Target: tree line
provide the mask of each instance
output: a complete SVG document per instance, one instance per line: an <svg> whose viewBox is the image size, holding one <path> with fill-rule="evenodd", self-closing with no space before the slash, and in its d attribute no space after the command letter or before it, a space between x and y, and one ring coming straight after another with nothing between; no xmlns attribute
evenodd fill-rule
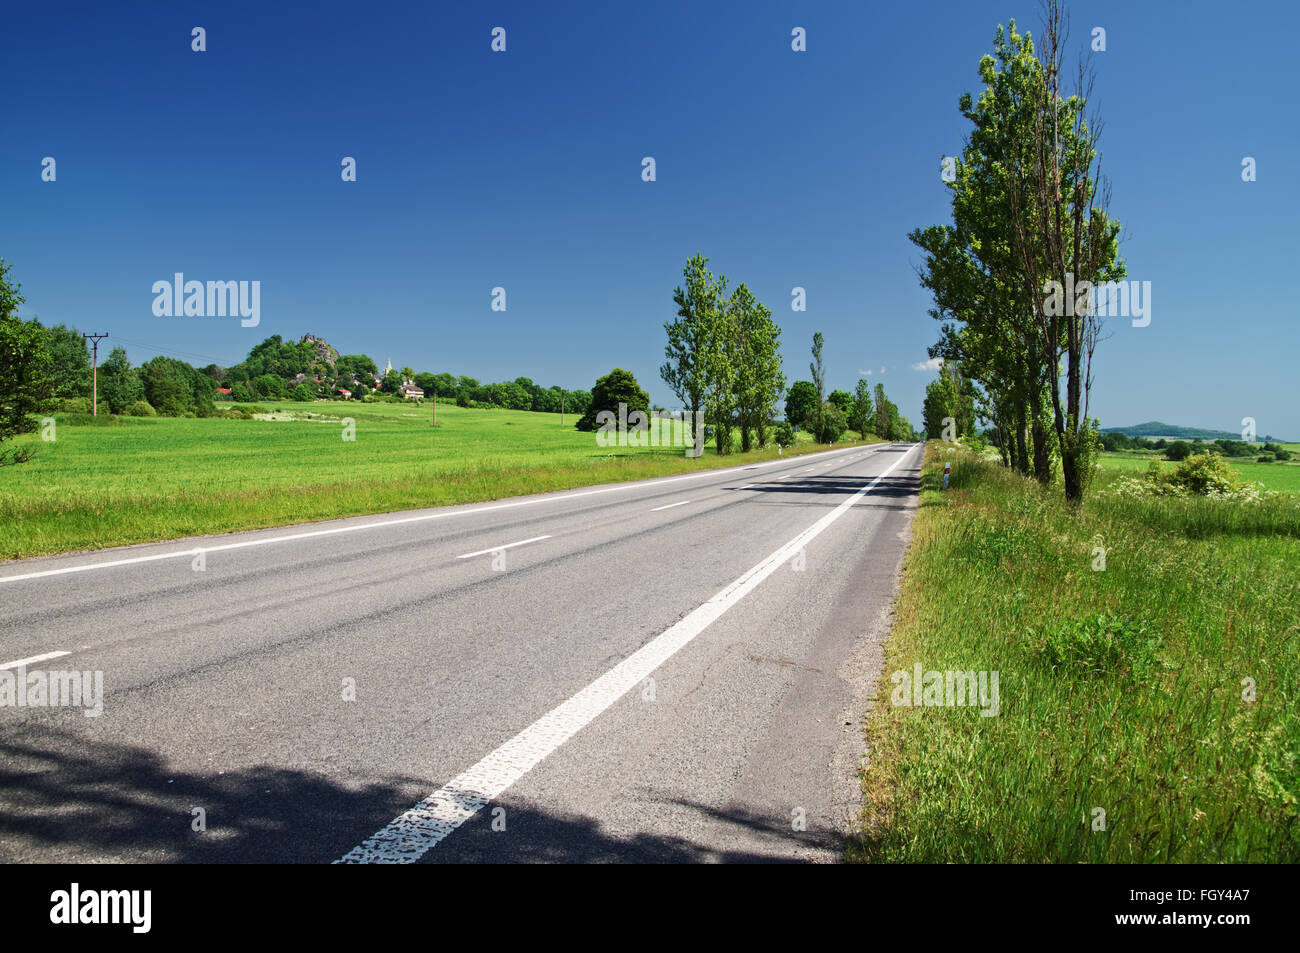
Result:
<svg viewBox="0 0 1300 953"><path fill-rule="evenodd" d="M1102 327L1086 289L1124 278L1127 270L1118 253L1119 222L1109 214L1109 188L1100 171L1098 118L1088 112L1092 73L1082 60L1070 91L1064 91L1064 19L1059 0L1046 0L1040 47L1014 25L997 29L993 54L985 54L978 67L983 87L977 99L964 93L958 108L971 127L962 151L950 164L951 223L916 229L907 236L925 253L919 280L933 294L932 316L942 322L941 336L929 353L957 366L980 416L993 424L993 437L1008 465L1048 485L1059 463L1069 501L1082 500L1099 444L1096 423L1088 415L1093 356Z"/></svg>
<svg viewBox="0 0 1300 953"><path fill-rule="evenodd" d="M825 393L824 338L820 331L814 335L810 371L813 381L797 381L787 389L781 353L781 331L770 311L742 281L729 292L727 276L712 274L707 257L697 253L688 260L683 270L683 283L672 291L677 315L665 323L667 342L660 377L689 413L701 412L712 429L718 454L731 453L738 433L741 452L767 445L772 438L785 445L793 443L795 428L807 429L818 443L831 443L851 429L864 436L872 432L886 439L912 439L915 432L877 385L874 400L866 381L860 379L854 394L839 390ZM785 396L785 421L776 420L777 406Z"/></svg>
<svg viewBox="0 0 1300 953"><path fill-rule="evenodd" d="M465 375L418 373L408 367L380 375L375 360L363 354L339 355L322 340L306 334L300 341L287 341L275 334L253 347L244 361L227 369L212 363L201 369L173 357L157 356L133 367L124 348L115 346L98 366L97 389L101 412L133 416L214 417L222 401L252 403L261 400L293 399L303 401L335 397L342 388L355 396L399 399L402 382L412 381L429 397L467 407L490 407L583 415L591 401L589 391L539 386L527 377L487 384ZM23 368L13 362L0 377L0 402L13 430L17 419L41 411L92 412L92 356L80 331L62 324L46 327L37 319L22 322L15 313L22 299L17 286L4 279L9 267L0 262L0 288L5 296L4 341L10 353L26 348ZM17 389L28 395L21 402L27 409L19 414L14 398Z"/></svg>

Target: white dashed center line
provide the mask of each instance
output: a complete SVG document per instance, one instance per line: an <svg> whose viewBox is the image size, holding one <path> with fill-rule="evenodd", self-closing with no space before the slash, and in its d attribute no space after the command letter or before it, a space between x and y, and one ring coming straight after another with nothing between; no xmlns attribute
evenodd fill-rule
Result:
<svg viewBox="0 0 1300 953"><path fill-rule="evenodd" d="M462 559L498 552L502 550L519 546L546 539L552 537L549 535L544 535L525 540L496 546L470 553L460 555L455 558Z"/></svg>
<svg viewBox="0 0 1300 953"><path fill-rule="evenodd" d="M653 512L667 509L686 504L692 502L689 500L685 500L653 508L649 511Z"/></svg>

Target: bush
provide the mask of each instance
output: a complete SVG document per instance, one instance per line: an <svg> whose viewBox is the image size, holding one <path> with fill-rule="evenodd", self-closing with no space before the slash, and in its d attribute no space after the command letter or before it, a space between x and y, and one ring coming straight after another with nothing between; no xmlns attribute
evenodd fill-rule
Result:
<svg viewBox="0 0 1300 953"><path fill-rule="evenodd" d="M795 440L793 427L789 421L785 420L776 423L774 429L774 436L776 441L782 446L789 446L793 444Z"/></svg>
<svg viewBox="0 0 1300 953"><path fill-rule="evenodd" d="M1265 455L1261 455L1256 458L1256 463L1271 463L1276 462L1278 458L1273 454L1267 454Z"/></svg>
<svg viewBox="0 0 1300 953"><path fill-rule="evenodd" d="M73 414L91 414L91 402L89 398L81 397L74 397L58 401L56 409L62 413Z"/></svg>
<svg viewBox="0 0 1300 953"><path fill-rule="evenodd" d="M1191 453L1192 448L1190 444L1185 441L1172 441L1166 446L1164 451L1166 459L1177 462L1185 460Z"/></svg>
<svg viewBox="0 0 1300 953"><path fill-rule="evenodd" d="M1276 461L1289 461L1292 456L1291 452L1285 449L1277 449L1274 454Z"/></svg>
<svg viewBox="0 0 1300 953"><path fill-rule="evenodd" d="M126 410L126 415L134 417L152 417L157 416L156 410L146 401L142 400L138 400L129 405Z"/></svg>
<svg viewBox="0 0 1300 953"><path fill-rule="evenodd" d="M313 401L316 395L313 387L305 382L303 382L293 389L291 396L294 401L303 402Z"/></svg>
<svg viewBox="0 0 1300 953"><path fill-rule="evenodd" d="M1238 488L1239 484L1227 462L1220 455L1208 452L1190 455L1168 478L1173 485L1182 487L1193 494L1204 495L1230 493Z"/></svg>
<svg viewBox="0 0 1300 953"><path fill-rule="evenodd" d="M1085 676L1127 671L1140 677L1157 663L1161 636L1142 621L1104 613L1096 616L1068 619L1042 636L1035 649L1036 657L1051 668L1073 670Z"/></svg>

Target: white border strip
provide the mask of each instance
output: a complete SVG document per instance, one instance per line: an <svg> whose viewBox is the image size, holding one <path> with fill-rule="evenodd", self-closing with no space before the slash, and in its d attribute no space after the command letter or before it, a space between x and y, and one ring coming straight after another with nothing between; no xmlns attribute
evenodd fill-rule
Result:
<svg viewBox="0 0 1300 953"><path fill-rule="evenodd" d="M637 685L820 534L911 455L910 449L878 476L824 516L650 642L397 818L339 859L336 863L413 863L506 790Z"/></svg>
<svg viewBox="0 0 1300 953"><path fill-rule="evenodd" d="M555 502L629 489L654 489L665 484L792 462L779 459L746 467L713 468L696 473L666 478L652 478L652 482L634 482L558 496L542 496L491 505L468 504L465 508L401 518L218 545L193 547L183 550L33 572L0 578L0 584L176 558L192 557L199 552L212 553L352 532L426 521L473 513L480 513L546 502ZM823 452L829 454L845 453L853 447Z"/></svg>

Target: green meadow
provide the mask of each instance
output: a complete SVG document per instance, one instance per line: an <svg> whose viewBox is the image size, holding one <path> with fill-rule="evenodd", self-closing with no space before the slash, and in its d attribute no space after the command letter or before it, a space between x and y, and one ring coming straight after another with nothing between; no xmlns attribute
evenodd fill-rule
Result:
<svg viewBox="0 0 1300 953"><path fill-rule="evenodd" d="M1224 458L1235 471L1238 479L1262 484L1266 489L1291 492L1300 492L1300 462L1259 463L1250 458ZM1157 460L1166 469L1172 469L1175 464L1154 453L1118 452L1100 454L1100 461L1104 469L1129 473L1146 471L1151 460ZM1298 445L1285 445L1281 445L1295 452Z"/></svg>
<svg viewBox="0 0 1300 953"><path fill-rule="evenodd" d="M1300 862L1300 496L1287 493L1250 504L1204 498L1136 498L1107 492L1126 469L1109 461L1078 512L1069 510L1058 486L1050 491L962 448L931 443L927 449L922 494L876 704L868 718L869 762L862 775L865 808L847 857L862 862L1194 863ZM893 703L891 675L919 664L927 671L997 671L1000 679L998 715L983 718L978 707L908 707ZM941 490L943 460L953 461L951 490Z"/></svg>
<svg viewBox="0 0 1300 953"><path fill-rule="evenodd" d="M437 405L435 428L433 405L344 402L270 402L262 405L282 420L103 417L56 415L55 441L43 441L39 432L17 439L36 450L30 462L0 468L0 560L414 508L463 503L738 464L777 457L776 448L719 457L711 446L699 460L686 459L682 447L598 447L595 434L575 431L575 417L527 412ZM343 440L344 417L354 421L355 440ZM804 438L786 453L820 449Z"/></svg>

